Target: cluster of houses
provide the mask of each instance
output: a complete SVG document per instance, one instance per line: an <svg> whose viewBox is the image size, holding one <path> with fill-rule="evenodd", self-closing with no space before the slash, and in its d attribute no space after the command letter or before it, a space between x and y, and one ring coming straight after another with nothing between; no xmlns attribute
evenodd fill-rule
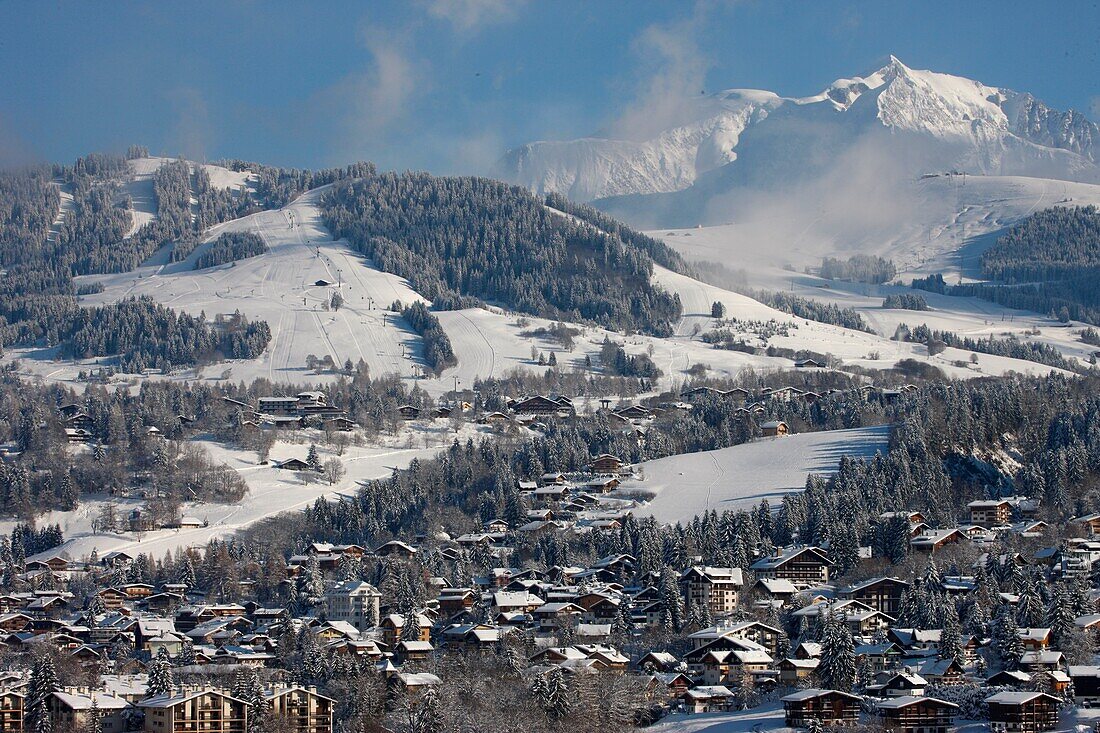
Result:
<svg viewBox="0 0 1100 733"><path fill-rule="evenodd" d="M983 676L979 660L990 640L963 636L961 660L939 657L940 630L900 628L897 619L909 582L893 577L878 577L838 586L826 548L794 545L756 559L748 570L692 564L674 578L684 609L703 609L713 625L686 635L688 650L677 656L660 647L630 658L615 644L649 630L659 631L667 619L660 572L639 573L636 559L628 554L609 555L582 567L556 566L545 570L498 567L462 586L440 577L428 578L431 600L413 613L396 614L373 585L362 580L337 580L344 563L373 557L415 561L421 548L396 539L374 548L316 542L287 562L285 584L311 569L325 575L324 594L311 614L294 618L285 607L265 608L254 602L212 604L180 582L157 587L139 582L101 588L93 605L64 591L31 590L0 596L0 644L12 651L28 651L46 639L89 669L110 666L108 651L122 639L136 651L135 659L117 673L141 673L143 662L163 652L178 660L187 648L189 670L224 675L243 665L260 669L278 666L278 644L287 626L312 632L329 653L376 665L397 693L415 693L440 681L417 667L425 660L441 653L489 651L513 637L535 645L527 660L532 671L556 668L573 677L606 672L641 675L649 691L670 708L697 712L734 710L744 685L781 695L788 726L853 723L870 708L886 728L904 733L946 733L959 711L954 703L926 694L927 688L970 682L987 687L990 721L1004 729L1026 733L1051 729L1068 690L1081 702L1100 702L1100 666L1069 666L1048 628L1019 628L1022 652L1017 668ZM75 720L95 703L102 716L136 708L145 713L146 730L165 733L158 720L184 721L202 706L221 706L226 725L202 730L238 731L243 718L237 702L221 688L182 689L163 699L88 690L67 690L50 703L60 722ZM823 645L806 641L791 650L781 627L764 621L774 608L809 630L825 617L841 619L853 636L863 695L815 687ZM38 587L60 587L75 574L126 567L134 558L119 550L102 557L100 569L72 563L58 557L26 564ZM292 695L296 706L313 710L291 730L326 733L331 723L331 701L306 688L276 688L269 695ZM946 576L943 591L957 598L975 590L973 577ZM1095 596L1096 613L1077 618L1077 625L1089 632L1100 628L1100 596ZM11 695L22 695L17 679L6 686ZM441 550L455 553L461 538ZM1018 556L996 561L1023 562ZM255 581L244 579L242 592Z"/></svg>
<svg viewBox="0 0 1100 733"><path fill-rule="evenodd" d="M45 717L54 731L101 730L106 733L143 730L147 733L245 733L252 728L250 719L251 704L234 696L226 689L207 686L178 686L170 692L149 696L147 676L143 674L103 674L97 687L83 686L65 687L49 694L44 701ZM279 729L292 733L332 733L334 699L318 693L314 687L276 685L266 688L262 693L266 710L279 721ZM24 733L30 729L28 717L29 679L11 672L0 677L0 733Z"/></svg>
<svg viewBox="0 0 1100 733"><path fill-rule="evenodd" d="M81 405L69 403L58 407L57 415L63 427L67 442L71 444L81 444L92 443L96 438L93 419ZM146 426L145 430L148 436L156 438L162 437L162 432L157 426ZM193 422L193 418L181 415L177 418L182 423Z"/></svg>
<svg viewBox="0 0 1100 733"><path fill-rule="evenodd" d="M329 404L326 394L320 391L304 391L292 396L279 396L259 397L256 406L224 396L222 400L237 410L240 416L240 425L244 430L267 428L296 430L312 426L322 428L328 431L350 431L356 426L343 409Z"/></svg>

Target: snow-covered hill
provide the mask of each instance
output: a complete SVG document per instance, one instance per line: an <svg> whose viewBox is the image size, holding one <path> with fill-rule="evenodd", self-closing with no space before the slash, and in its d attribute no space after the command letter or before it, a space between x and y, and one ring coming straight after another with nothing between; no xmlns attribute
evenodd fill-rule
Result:
<svg viewBox="0 0 1100 733"><path fill-rule="evenodd" d="M827 169L870 135L909 174L956 169L982 175L1013 175L1100 183L1097 155L1100 150L1100 127L1078 112L1053 110L1029 94L989 86L962 77L910 69L893 56L884 66L865 76L838 80L817 95L801 98L783 97L768 91L732 89L698 100L687 122L643 141L592 137L579 140L533 142L509 152L501 162L501 175L539 192L559 192L581 201L642 194L667 193L687 189L714 174L702 191L710 195L735 186L782 186ZM617 201L612 209L641 215L644 208ZM705 214L697 202L690 216ZM667 218L657 226L672 225Z"/></svg>
<svg viewBox="0 0 1100 733"><path fill-rule="evenodd" d="M870 457L877 451L886 452L890 432L887 426L797 434L778 438L767 438L719 450L676 455L643 463L636 467L639 478L625 481L615 495L653 495L652 500L635 510L636 516L653 516L662 522L690 521L695 516L714 510L718 513L755 506L765 499L773 506L778 505L784 495L804 488L808 473L829 474L836 471L841 456Z"/></svg>
<svg viewBox="0 0 1100 733"><path fill-rule="evenodd" d="M322 188L305 193L283 209L260 212L210 228L201 244L182 262L169 262L168 245L133 272L79 277L78 284L103 283L103 291L80 298L87 305L113 302L132 295L147 295L170 307L209 318L238 311L272 326L272 342L259 358L218 363L174 374L171 378L246 381L262 377L277 383L296 384L326 382L339 378L337 371L315 371L307 366L310 354L320 359L330 356L337 365L364 360L374 375L395 373L408 380L420 377L420 385L434 395L474 383L478 378L501 377L514 368L541 373L547 368L537 357L555 352L561 369L585 369L587 361L598 366L604 340L610 338L632 354L648 353L664 374L660 386L674 389L696 364L704 364L714 376L734 376L745 369L790 369L791 358L717 349L703 342L698 335L715 327L710 305L719 300L750 342L782 348L832 354L844 364L882 370L905 358L927 361L957 378L1013 372L1048 372L1049 368L1032 362L982 355L978 366L968 364L969 353L953 349L931 358L922 345L888 340L888 333L871 334L796 318L743 296L657 266L653 278L660 287L678 295L685 311L671 338L628 335L580 325L572 348L567 350L547 336L551 322L494 308L474 308L436 313L459 360L438 378L423 378L422 339L388 309L391 302L425 300L404 279L381 271L324 227L318 205ZM195 261L221 233L250 230L265 239L269 252L230 264L201 270L193 270ZM6 359L19 359L22 372L80 386L78 373L99 361L58 363L52 349L9 349ZM337 288L343 293L344 305L334 312L324 307Z"/></svg>

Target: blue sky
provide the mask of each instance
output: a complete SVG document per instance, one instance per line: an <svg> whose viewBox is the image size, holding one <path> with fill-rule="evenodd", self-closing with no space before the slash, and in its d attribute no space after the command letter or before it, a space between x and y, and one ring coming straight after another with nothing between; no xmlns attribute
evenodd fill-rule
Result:
<svg viewBox="0 0 1100 733"><path fill-rule="evenodd" d="M815 93L834 79L868 71L892 53L913 68L929 68L1033 93L1055 107L1079 109L1100 120L1100 8L1097 0L1058 2L882 2L745 0L686 2L534 0L403 0L399 2L140 2L0 3L0 161L38 159L67 161L92 150L122 150L132 141L147 145L153 152L211 158L236 157L282 165L316 167L369 158L385 168L418 168L441 172L486 172L504 149L534 139L568 139L604 129L629 129L660 122L684 97L731 87L767 88L789 96Z"/></svg>

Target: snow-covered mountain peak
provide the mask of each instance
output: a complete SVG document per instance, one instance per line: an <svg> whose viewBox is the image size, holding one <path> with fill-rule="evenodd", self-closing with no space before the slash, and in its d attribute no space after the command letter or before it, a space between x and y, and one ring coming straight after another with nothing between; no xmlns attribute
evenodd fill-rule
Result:
<svg viewBox="0 0 1100 733"><path fill-rule="evenodd" d="M637 194L671 193L692 187L700 177L722 169L724 181L764 181L781 186L806 160L819 174L828 160L869 135L891 132L896 150L888 155L902 159L912 175L954 168L975 174L1016 175L1088 182L1100 181L1100 128L1080 113L1053 110L1031 95L989 86L968 78L910 67L893 55L880 66L861 76L837 79L818 94L801 98L785 97L770 91L734 88L694 100L678 125L642 140L595 137L571 141L533 142L509 152L502 161L498 175L541 192L556 191L581 201Z"/></svg>

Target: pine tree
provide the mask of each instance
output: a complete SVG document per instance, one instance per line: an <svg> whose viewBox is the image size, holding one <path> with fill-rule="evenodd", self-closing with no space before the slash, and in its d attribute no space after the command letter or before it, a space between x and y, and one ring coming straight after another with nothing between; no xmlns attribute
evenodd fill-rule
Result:
<svg viewBox="0 0 1100 733"><path fill-rule="evenodd" d="M98 698L97 694L93 692L91 696L92 698L92 703L90 711L90 724L88 729L88 733L103 733L103 724L101 711L98 702Z"/></svg>
<svg viewBox="0 0 1100 733"><path fill-rule="evenodd" d="M939 657L944 660L953 659L962 664L964 657L961 642L960 625L957 610L954 602L948 601L944 606L944 611L941 629L941 635L938 647Z"/></svg>
<svg viewBox="0 0 1100 733"><path fill-rule="evenodd" d="M662 628L667 632L678 631L683 627L683 614L682 599L678 585L678 575L671 566L665 566L661 571L658 589L658 594L661 604L661 614L660 619Z"/></svg>
<svg viewBox="0 0 1100 733"><path fill-rule="evenodd" d="M148 671L148 696L170 695L174 687L171 663L169 662L166 649L161 647L155 659L150 663Z"/></svg>
<svg viewBox="0 0 1100 733"><path fill-rule="evenodd" d="M306 462L310 468L315 471L321 471L322 467L321 461L320 461L316 445L311 443L308 452Z"/></svg>
<svg viewBox="0 0 1100 733"><path fill-rule="evenodd" d="M185 639L182 645L178 661L180 666L190 666L196 663L195 651L193 642L189 639Z"/></svg>
<svg viewBox="0 0 1100 733"><path fill-rule="evenodd" d="M1019 636L1016 620L1011 608L1006 605L1001 608L994 626L994 646L1003 669L1014 670L1018 667L1020 659L1024 651L1022 642Z"/></svg>
<svg viewBox="0 0 1100 733"><path fill-rule="evenodd" d="M1076 616L1071 606L1072 601L1065 583L1060 583L1055 587L1052 599L1047 611L1047 624L1057 641L1075 627Z"/></svg>
<svg viewBox="0 0 1100 733"><path fill-rule="evenodd" d="M849 692L854 684L856 672L856 662L852 635L841 615L829 613L825 620L821 646L821 658L817 671L822 684L825 688Z"/></svg>
<svg viewBox="0 0 1100 733"><path fill-rule="evenodd" d="M417 699L410 726L411 733L434 733L442 728L442 718L439 708L437 694L433 686L428 686Z"/></svg>
<svg viewBox="0 0 1100 733"><path fill-rule="evenodd" d="M26 717L29 729L33 730L37 733L52 733L52 724L48 713L47 700L51 694L60 690L60 682L54 665L53 658L48 654L42 654L34 664L28 685Z"/></svg>

